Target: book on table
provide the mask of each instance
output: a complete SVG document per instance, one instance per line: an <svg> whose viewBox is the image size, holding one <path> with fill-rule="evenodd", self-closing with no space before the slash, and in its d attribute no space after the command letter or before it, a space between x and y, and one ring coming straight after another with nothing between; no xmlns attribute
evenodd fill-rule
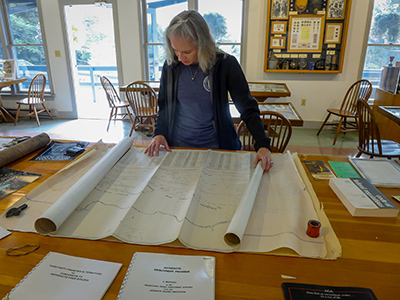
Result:
<svg viewBox="0 0 400 300"><path fill-rule="evenodd" d="M306 167L309 171L312 176L315 180L329 180L330 178L334 178L335 176L329 168L325 163L324 161L320 160L307 160L303 161Z"/></svg>
<svg viewBox="0 0 400 300"><path fill-rule="evenodd" d="M384 195L371 183L366 178L333 178L329 180L329 185L350 213L352 216L367 217L395 217L399 214L399 209Z"/></svg>
<svg viewBox="0 0 400 300"><path fill-rule="evenodd" d="M347 162L337 161L329 161L329 163L334 172L338 178L358 178L362 177L359 174L351 164L352 163Z"/></svg>
<svg viewBox="0 0 400 300"><path fill-rule="evenodd" d="M368 288L356 287L329 286L308 284L294 283L282 283L282 287L285 299L286 300L308 300L331 299L341 299L364 300L377 300L377 298L372 290Z"/></svg>
<svg viewBox="0 0 400 300"><path fill-rule="evenodd" d="M372 159L354 158L349 158L350 162L360 174L364 178L368 179L373 185L377 187L400 188L400 165L395 160L376 158Z"/></svg>
<svg viewBox="0 0 400 300"><path fill-rule="evenodd" d="M125 300L129 299L144 300L150 299L155 300L177 300L181 299L202 300L210 300L215 298L215 257L207 256L171 255L167 254L136 252L133 256L120 290L117 300Z"/></svg>
<svg viewBox="0 0 400 300"><path fill-rule="evenodd" d="M98 300L102 299L105 293L115 278L120 269L123 264L111 262L71 256L54 252L49 252L33 269L22 281L13 288L9 294L9 299L16 300L21 299L38 300L49 299L66 300L75 299Z"/></svg>

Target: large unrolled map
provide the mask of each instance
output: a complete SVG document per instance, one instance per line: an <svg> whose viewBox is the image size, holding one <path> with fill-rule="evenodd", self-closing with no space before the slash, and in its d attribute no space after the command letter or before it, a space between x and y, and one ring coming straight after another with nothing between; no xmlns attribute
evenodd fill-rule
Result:
<svg viewBox="0 0 400 300"><path fill-rule="evenodd" d="M175 150L161 153L159 157L148 157L142 148L130 147L129 140L125 139L110 150L103 144L99 144L73 164L57 173L30 192L13 206L27 203L30 207L22 218L5 218L4 214L0 216L0 225L11 230L35 232L34 223L40 233L56 236L90 239L114 238L127 243L151 245L183 245L190 248L224 252L242 251L330 259L334 259L341 255L340 245L310 185L297 169L297 156L289 153L273 154L274 166L268 173L262 173L261 167L253 168L254 153L231 152L204 150ZM310 219L320 220L322 224L321 235L317 238L311 238L306 235L307 224ZM108 172L99 168L106 160L112 167ZM121 157L115 156L111 153L120 153ZM60 218L66 211L68 216ZM129 145L129 152L123 149Z"/></svg>

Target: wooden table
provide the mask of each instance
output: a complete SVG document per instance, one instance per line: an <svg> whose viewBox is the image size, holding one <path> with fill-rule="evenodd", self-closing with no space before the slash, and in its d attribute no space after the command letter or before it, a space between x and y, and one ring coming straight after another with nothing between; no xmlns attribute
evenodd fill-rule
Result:
<svg viewBox="0 0 400 300"><path fill-rule="evenodd" d="M377 111L391 120L400 125L400 106L378 106Z"/></svg>
<svg viewBox="0 0 400 300"><path fill-rule="evenodd" d="M5 87L12 86L10 85L21 83L27 81L27 78L20 78L16 79L1 79L0 82L0 92ZM7 111L7 110L3 105L1 97L1 93L0 96L0 114L2 118L3 118L5 122L10 122L9 119L11 119L11 122L14 122L15 120L11 113Z"/></svg>
<svg viewBox="0 0 400 300"><path fill-rule="evenodd" d="M272 97L270 98L290 97L291 93L286 84L284 83L259 82L258 82L249 82L249 86L251 94L256 98L258 102L264 102L268 98ZM149 84L157 93L159 89L159 81L144 81L144 83ZM119 87L121 92L125 92L127 88L127 85Z"/></svg>
<svg viewBox="0 0 400 300"><path fill-rule="evenodd" d="M290 121L292 126L303 126L303 120L294 107L291 102L259 102L260 111L273 111L278 112L282 114ZM230 112L234 123L237 124L241 121L239 112L237 110L234 104L230 102Z"/></svg>
<svg viewBox="0 0 400 300"><path fill-rule="evenodd" d="M381 139L390 140L400 143L400 126L381 113L378 112L379 106L400 106L400 94L394 94L384 90L377 88L376 89L374 101L372 107L379 129Z"/></svg>
<svg viewBox="0 0 400 300"><path fill-rule="evenodd" d="M104 241L97 241L50 237L32 233L16 232L0 241L0 297L4 297L49 251L59 252L64 254L122 263L122 268L103 299L108 300L115 300L133 254L135 251L187 255L210 255L216 257L216 300L273 299L284 300L281 286L282 282L291 282L329 285L366 287L371 288L379 300L393 300L400 295L400 218L356 218L351 216L329 187L327 181L314 181L310 174L306 171L342 246L342 257L332 261L313 259L256 254L234 253L229 254L159 246L146 246ZM23 195L65 165L65 162L28 162L36 153L14 163L8 167L44 174L42 178L0 201L0 212L4 211ZM7 248L36 242L41 246L38 250L26 256L12 257L4 255ZM348 161L347 157L311 155L300 155L301 160ZM388 198L392 195L400 195L400 189L392 189L382 188L381 190ZM281 275L289 275L297 279L283 279Z"/></svg>

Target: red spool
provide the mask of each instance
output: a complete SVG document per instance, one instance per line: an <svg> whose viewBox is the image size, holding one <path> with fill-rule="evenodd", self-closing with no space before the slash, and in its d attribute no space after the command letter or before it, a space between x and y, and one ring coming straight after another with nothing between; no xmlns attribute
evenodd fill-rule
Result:
<svg viewBox="0 0 400 300"><path fill-rule="evenodd" d="M319 236L320 229L321 227L321 223L317 220L309 220L308 223L307 234L309 237L316 238Z"/></svg>

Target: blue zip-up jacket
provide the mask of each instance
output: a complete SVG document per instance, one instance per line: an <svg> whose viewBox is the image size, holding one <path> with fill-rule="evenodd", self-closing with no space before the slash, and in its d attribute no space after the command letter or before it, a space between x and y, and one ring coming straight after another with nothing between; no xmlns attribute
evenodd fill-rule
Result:
<svg viewBox="0 0 400 300"><path fill-rule="evenodd" d="M262 147L270 148L270 140L265 134L263 124L260 118L260 113L258 103L250 93L249 87L244 74L240 66L235 57L228 54L218 53L216 61L209 73L214 119L214 125L219 143L220 149L233 150L241 150L241 144L236 132L230 113L229 106L228 91L240 115L241 119L244 120L250 132L256 141L255 146L256 151ZM176 97L179 72L177 67L181 62L169 65L165 61L162 71L158 99L159 110L154 131L154 135L163 135L169 144L171 144L174 123L177 106L177 101Z"/></svg>

